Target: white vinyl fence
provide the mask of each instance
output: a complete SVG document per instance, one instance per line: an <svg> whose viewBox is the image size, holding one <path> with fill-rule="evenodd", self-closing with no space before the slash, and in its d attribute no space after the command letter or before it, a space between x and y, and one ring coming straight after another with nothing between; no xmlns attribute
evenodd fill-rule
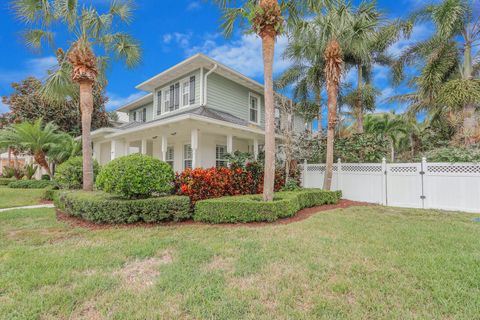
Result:
<svg viewBox="0 0 480 320"><path fill-rule="evenodd" d="M333 171L332 190L341 190L344 199L381 204L391 206L415 208L429 208L462 211L480 213L480 164L468 163L430 163L423 159L422 163L399 163L387 164L385 160L381 163L343 163L339 160L334 166ZM302 169L302 183L305 188L322 188L326 165L322 164L303 164Z"/></svg>

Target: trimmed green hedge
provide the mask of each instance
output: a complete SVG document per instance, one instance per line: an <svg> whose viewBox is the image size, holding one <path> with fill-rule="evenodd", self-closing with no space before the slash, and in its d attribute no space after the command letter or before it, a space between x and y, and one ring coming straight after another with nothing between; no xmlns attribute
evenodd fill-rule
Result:
<svg viewBox="0 0 480 320"><path fill-rule="evenodd" d="M328 204L336 204L341 197L341 191L325 191L318 189L304 189L297 191L275 193L273 202L262 202L262 195L235 196L204 200L196 202L194 220L212 223L238 223L266 221L273 221L282 218L290 217L300 210L304 208Z"/></svg>
<svg viewBox="0 0 480 320"><path fill-rule="evenodd" d="M48 187L52 187L55 185L54 181L44 180L18 180L16 181L10 182L8 185L9 188L30 189L43 189Z"/></svg>
<svg viewBox="0 0 480 320"><path fill-rule="evenodd" d="M12 182L17 181L13 178L0 178L0 186L6 186L10 184Z"/></svg>
<svg viewBox="0 0 480 320"><path fill-rule="evenodd" d="M52 201L54 200L56 195L59 191L53 187L46 187L44 191L42 197L43 200Z"/></svg>
<svg viewBox="0 0 480 320"><path fill-rule="evenodd" d="M186 219L191 217L190 202L189 198L185 196L169 196L130 200L124 199L102 192L66 191L59 191L54 198L55 206L66 213L70 215L83 218L83 219L97 223L110 223L114 224L131 223L142 221L150 223L170 220L177 221Z"/></svg>

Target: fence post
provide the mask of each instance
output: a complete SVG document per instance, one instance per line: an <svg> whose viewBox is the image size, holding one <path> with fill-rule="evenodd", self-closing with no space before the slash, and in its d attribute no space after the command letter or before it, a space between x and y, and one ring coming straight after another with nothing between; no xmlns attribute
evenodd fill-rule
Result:
<svg viewBox="0 0 480 320"><path fill-rule="evenodd" d="M337 190L343 191L342 190L342 185L341 181L342 175L341 163L341 159L339 158L338 157L337 166Z"/></svg>
<svg viewBox="0 0 480 320"><path fill-rule="evenodd" d="M427 161L426 157L422 157L421 169L421 173L422 193L421 197L422 201L422 206L424 209L428 208L428 199L426 198L427 192L426 188L427 182L426 184L427 177L427 173L426 175L427 169Z"/></svg>
<svg viewBox="0 0 480 320"><path fill-rule="evenodd" d="M384 156L382 159L382 189L381 187L382 193L382 205L388 205L387 194L387 170L386 159Z"/></svg>
<svg viewBox="0 0 480 320"><path fill-rule="evenodd" d="M302 185L305 189L307 186L306 186L307 170L307 161L308 160L304 159L303 166L303 174Z"/></svg>

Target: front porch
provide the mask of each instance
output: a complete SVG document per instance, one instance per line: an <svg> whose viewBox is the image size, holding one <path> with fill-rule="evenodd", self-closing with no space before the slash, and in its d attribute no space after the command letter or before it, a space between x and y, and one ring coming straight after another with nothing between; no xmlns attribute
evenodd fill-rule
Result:
<svg viewBox="0 0 480 320"><path fill-rule="evenodd" d="M128 130L107 135L101 139L93 139L94 158L102 165L115 158L134 153L140 153L149 155L169 163L175 171L182 171L187 168L204 168L227 165L224 155L235 151L250 152L257 157L264 143L263 134L255 128L235 128L228 124L217 124L189 119L172 123L139 130Z"/></svg>

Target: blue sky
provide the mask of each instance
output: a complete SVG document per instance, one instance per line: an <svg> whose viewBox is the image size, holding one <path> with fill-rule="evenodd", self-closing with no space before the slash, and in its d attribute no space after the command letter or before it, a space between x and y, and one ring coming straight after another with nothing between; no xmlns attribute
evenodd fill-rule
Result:
<svg viewBox="0 0 480 320"><path fill-rule="evenodd" d="M263 79L263 66L261 56L261 44L259 38L254 35L245 35L239 32L229 39L225 39L219 29L220 12L217 7L206 1L168 0L137 0L133 24L124 28L141 41L143 52L142 63L133 70L125 68L122 63L113 62L108 72L108 81L107 94L109 98L107 109L112 110L133 99L137 98L143 94L134 88L137 84L198 52L204 53L262 83ZM47 69L55 65L55 61L52 49L46 48L39 52L30 51L22 42L20 34L25 26L16 19L5 0L0 5L0 49L0 96L11 93L10 83L31 75L41 78L45 77ZM406 87L393 88L389 82L388 70L377 66L374 71L374 83L382 92L378 107L380 111L396 110L401 112L405 106L387 104L383 101L383 97L406 92ZM377 1L380 8L387 13L389 17L402 17L428 1L403 0L389 1ZM413 41L424 39L431 34L431 29L426 25L417 25L410 40L401 40L390 48L391 52L396 54ZM276 58L273 72L277 75L288 67L289 62L281 59L281 54L287 43L286 38L280 38L277 42ZM108 8L109 0L79 0L81 2L95 4L100 10ZM65 37L61 30L57 29L57 47L66 47ZM355 76L353 72L344 76L354 82ZM7 106L0 103L0 113L8 110Z"/></svg>

